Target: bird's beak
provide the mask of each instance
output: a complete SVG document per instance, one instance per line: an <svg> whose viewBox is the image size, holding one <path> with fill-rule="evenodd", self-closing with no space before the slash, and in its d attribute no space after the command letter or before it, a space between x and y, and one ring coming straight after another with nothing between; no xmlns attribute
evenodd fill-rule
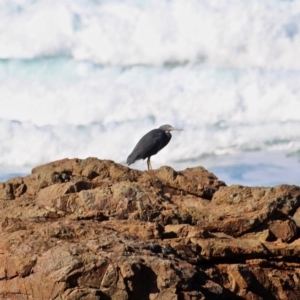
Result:
<svg viewBox="0 0 300 300"><path fill-rule="evenodd" d="M172 127L171 130L174 131L174 130L177 131L183 131L183 129Z"/></svg>

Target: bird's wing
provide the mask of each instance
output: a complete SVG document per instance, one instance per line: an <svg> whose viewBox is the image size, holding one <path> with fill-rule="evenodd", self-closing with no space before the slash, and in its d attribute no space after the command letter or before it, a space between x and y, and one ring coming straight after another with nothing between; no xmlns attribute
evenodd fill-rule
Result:
<svg viewBox="0 0 300 300"><path fill-rule="evenodd" d="M140 147L144 150L145 155L144 158L156 154L162 147L163 142L164 138L164 132L157 130L150 135L146 135L142 138L144 138L143 142L141 139L141 143Z"/></svg>
<svg viewBox="0 0 300 300"><path fill-rule="evenodd" d="M154 129L142 137L135 147L132 152L129 156L126 162L130 164L139 159L144 159L155 154L167 144L163 144L164 136L164 132L158 129Z"/></svg>

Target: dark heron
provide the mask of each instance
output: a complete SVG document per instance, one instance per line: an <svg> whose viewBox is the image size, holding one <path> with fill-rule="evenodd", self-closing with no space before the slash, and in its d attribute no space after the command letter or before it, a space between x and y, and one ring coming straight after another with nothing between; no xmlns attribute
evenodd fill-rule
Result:
<svg viewBox="0 0 300 300"><path fill-rule="evenodd" d="M133 163L137 160L147 158L147 162L148 170L152 169L150 160L151 156L156 154L168 144L171 139L172 135L171 135L170 131L175 130L183 130L174 127L170 125L161 125L158 129L154 129L149 132L142 137L135 147L132 152L127 159L127 164L129 165Z"/></svg>

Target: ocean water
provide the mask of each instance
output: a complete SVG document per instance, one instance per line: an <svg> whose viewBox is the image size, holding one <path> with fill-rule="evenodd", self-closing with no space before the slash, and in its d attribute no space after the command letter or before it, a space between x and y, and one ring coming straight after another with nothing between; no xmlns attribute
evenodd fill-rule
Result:
<svg viewBox="0 0 300 300"><path fill-rule="evenodd" d="M260 1L228 0L63 0L0 0L0 182L17 175L28 175L34 166L64 158L84 158L92 156L125 164L127 157L140 138L147 132L166 123L185 129L174 133L170 144L151 159L154 169L166 164L177 170L202 165L228 184L267 186L284 183L300 185L300 2L277 0ZM138 161L130 167L145 170L146 161Z"/></svg>

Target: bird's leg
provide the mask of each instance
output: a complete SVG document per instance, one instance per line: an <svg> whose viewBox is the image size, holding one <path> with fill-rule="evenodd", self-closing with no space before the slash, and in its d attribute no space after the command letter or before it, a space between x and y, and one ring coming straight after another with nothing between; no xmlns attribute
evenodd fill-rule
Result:
<svg viewBox="0 0 300 300"><path fill-rule="evenodd" d="M148 170L152 170L152 166L150 161L150 157L148 157L147 162Z"/></svg>

